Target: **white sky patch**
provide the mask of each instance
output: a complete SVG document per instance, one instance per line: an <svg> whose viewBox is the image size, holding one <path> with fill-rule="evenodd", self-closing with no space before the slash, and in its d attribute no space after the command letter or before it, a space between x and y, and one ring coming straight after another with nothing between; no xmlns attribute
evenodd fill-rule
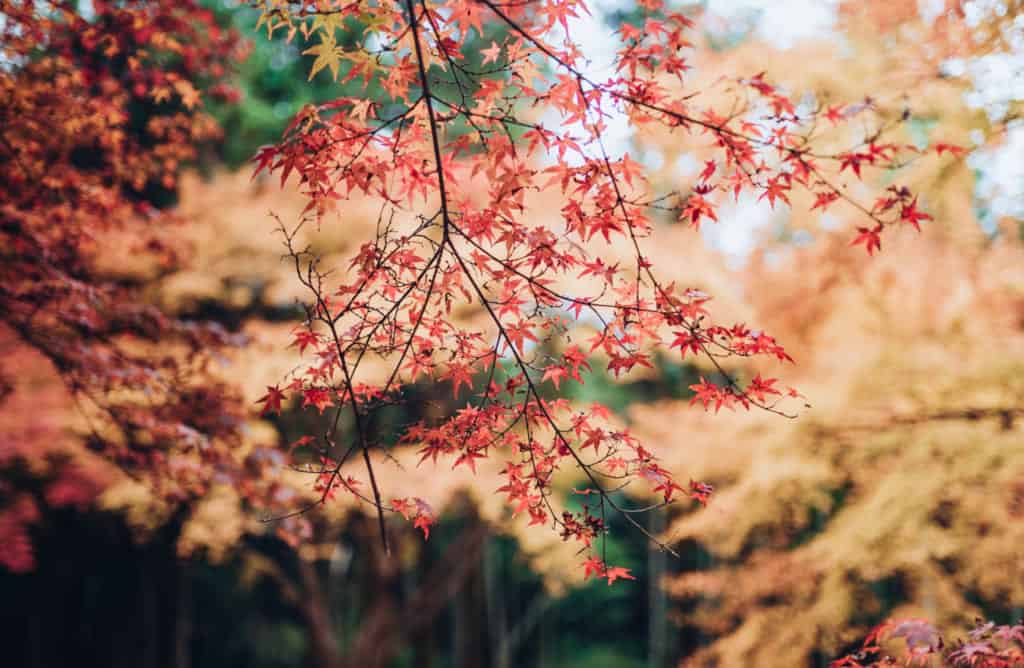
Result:
<svg viewBox="0 0 1024 668"><path fill-rule="evenodd" d="M737 203L731 196L720 204L718 211L719 223L707 222L701 225L702 236L708 245L725 256L729 265L737 268L743 265L747 257L755 250L761 232L772 223L774 219L784 211L784 205L779 205L774 211L764 202L758 202L755 193L742 193Z"/></svg>
<svg viewBox="0 0 1024 668"><path fill-rule="evenodd" d="M991 120L998 121L1007 116L1013 102L1024 99L1024 50L1016 53L993 53L965 62L957 61L946 66L965 73L974 82L974 89L966 94L966 101L971 108L983 109Z"/></svg>
<svg viewBox="0 0 1024 668"><path fill-rule="evenodd" d="M706 5L710 30L719 30L725 35L735 34L737 25L748 28L754 38L762 40L778 49L785 50L804 40L832 35L837 20L838 0L707 0ZM769 227L783 216L788 215L788 207L781 203L773 210L765 200L758 201L756 193L742 193L738 202L728 196L718 210L720 222L703 225L701 229L705 242L725 256L728 264L736 268L743 266ZM686 171L691 165L681 158L676 167ZM809 99L800 101L806 105L813 101Z"/></svg>
<svg viewBox="0 0 1024 668"><path fill-rule="evenodd" d="M825 211L819 218L819 225L822 229L829 230L834 230L840 228L843 224L842 220L833 214Z"/></svg>
<svg viewBox="0 0 1024 668"><path fill-rule="evenodd" d="M1005 216L1024 219L1024 161L1020 160L1024 153L1024 124L1019 122L1009 127L1004 142L1001 146L977 151L968 158L968 163L971 167L979 170L980 175L976 185L976 194L985 203L987 210L982 217L982 224L987 232L994 233L999 218Z"/></svg>
<svg viewBox="0 0 1024 668"><path fill-rule="evenodd" d="M708 29L724 36L749 34L779 49L788 49L802 40L835 36L839 0L704 0ZM945 65L951 75L967 75L975 84L966 101L973 107L983 109L994 120L1004 117L1013 102L1024 99L1024 14L1009 28L1006 37L1012 48L1009 54L993 54L967 61L951 61ZM1024 154L1024 123L1010 129L1003 146L982 151L972 157L972 163L981 173L976 194L990 215L1024 217L1024 164L1018 157ZM719 213L721 222L702 226L703 235L708 244L725 254L733 265L742 264L757 245L759 234L785 211L784 204L773 210L754 195L741 198L739 204L724 204ZM590 12L570 22L570 32L588 62L581 68L592 80L601 81L615 75L614 60L622 41L608 19L617 11L631 8L634 0L591 0ZM613 114L605 120L607 127L601 138L612 160L627 154L648 164L660 162L653 152L641 157L632 145L633 130L624 114ZM975 26L1006 9L1001 0L974 0L965 4L968 22ZM682 156L673 166L680 176L691 176L701 165L690 156ZM922 17L934 19L941 11L942 0L917 0ZM548 127L557 128L562 119L545 118ZM835 218L820 221L825 228L837 226ZM584 137L582 128L565 127L565 130ZM681 5L683 0L670 0L671 4Z"/></svg>
<svg viewBox="0 0 1024 668"><path fill-rule="evenodd" d="M95 16L95 9L92 0L81 0L78 3L78 11L87 21L91 21Z"/></svg>
<svg viewBox="0 0 1024 668"><path fill-rule="evenodd" d="M643 165L652 170L657 170L661 169L665 162L665 157L663 152L656 148L647 148L639 160Z"/></svg>
<svg viewBox="0 0 1024 668"><path fill-rule="evenodd" d="M727 26L737 21L752 20L756 26L755 34L777 48L788 48L800 40L829 33L836 22L838 0L708 0L706 9L712 20L712 27L718 21ZM569 22L570 34L579 46L587 61L582 71L593 80L601 81L615 75L615 56L622 43L616 30L608 19L616 12L630 9L634 4L632 0L595 0L589 4L590 14L580 13L579 17ZM607 128L601 137L611 157L620 157L629 150L633 130L624 114L615 114L606 120Z"/></svg>
<svg viewBox="0 0 1024 668"><path fill-rule="evenodd" d="M932 22L942 14L946 9L944 0L918 0L918 11L920 16L927 22Z"/></svg>
<svg viewBox="0 0 1024 668"><path fill-rule="evenodd" d="M718 23L725 29L741 21L750 21L756 36L783 50L804 39L829 33L836 22L837 0L708 0L706 10L710 17L712 31ZM759 231L767 227L781 213L783 206L774 211L764 202L752 196L741 196L740 203L734 204L730 198L719 211L720 222L702 225L703 238L710 246L723 253L731 264L740 267L757 245ZM615 55L622 43L609 18L617 11L632 8L633 0L598 0L590 3L590 12L570 21L570 33L579 46L587 61L582 71L593 80L601 81L615 75ZM618 158L631 150L633 130L625 114L614 114L606 120L607 128L601 137L610 158ZM702 166L692 157L683 155L674 166L681 176L690 175ZM635 149L632 156L650 166L662 162L652 152L637 158ZM544 120L550 128L561 119L549 117ZM584 135L582 128L564 128L575 134Z"/></svg>
<svg viewBox="0 0 1024 668"><path fill-rule="evenodd" d="M580 65L581 72L593 81L600 83L616 75L615 57L622 44L619 34L609 19L616 11L630 9L634 4L632 0L597 0L589 3L590 14L581 11L579 17L570 20L568 24L571 37L579 47L586 61ZM633 131L627 116L621 113L613 113L605 120L606 128L601 137L610 158L619 159L630 150ZM577 136L585 137L590 134L577 125L562 128ZM562 120L550 113L544 120L547 127L555 128ZM609 105L608 111L613 111Z"/></svg>
<svg viewBox="0 0 1024 668"><path fill-rule="evenodd" d="M1007 46L1007 52L987 54L971 60L949 60L942 66L952 76L966 76L973 84L973 89L966 94L965 100L970 107L983 110L992 122L999 122L1006 118L1013 104L1024 100L1024 14L1020 14L1011 21L1003 21L1002 36ZM990 233L996 232L998 219L1004 216L1024 219L1024 165L1020 158L1024 153L1024 124L1017 121L1010 124L1001 145L978 150L969 157L968 164L979 172L975 193L982 207L981 220L983 228ZM973 0L964 5L965 19L968 25L976 27L1006 14L1006 4L998 0ZM985 137L971 137L979 145Z"/></svg>
<svg viewBox="0 0 1024 668"><path fill-rule="evenodd" d="M750 22L754 30L754 35L780 49L787 49L803 39L828 35L832 30L837 18L838 0L707 0L706 7L709 15L726 29L737 22Z"/></svg>
<svg viewBox="0 0 1024 668"><path fill-rule="evenodd" d="M701 170L702 164L692 155L687 153L679 156L674 163L674 170L678 176L684 178L694 176Z"/></svg>

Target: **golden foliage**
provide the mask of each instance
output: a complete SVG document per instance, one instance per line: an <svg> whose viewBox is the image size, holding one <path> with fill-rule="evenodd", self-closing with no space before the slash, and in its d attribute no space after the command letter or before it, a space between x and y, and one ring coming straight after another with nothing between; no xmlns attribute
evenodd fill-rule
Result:
<svg viewBox="0 0 1024 668"><path fill-rule="evenodd" d="M1024 604L1024 563L1020 558L1024 524L1020 521L1024 458L1024 248L1008 232L995 241L966 245L931 230L925 238L908 240L869 263L848 264L846 243L837 240L793 253L792 261L808 270L799 274L772 269L763 261L755 265L749 287L759 318L796 352L798 385L815 406L792 424L753 415L749 425L680 417L685 405L634 410L639 432L672 453L672 468L719 483L720 493L708 510L681 518L668 531L674 541L694 540L714 555L711 570L683 575L669 587L673 594L697 607L684 623L696 625L715 640L692 659L695 665L802 665L816 651L835 652L887 614L925 616L946 629L961 626L978 614L1005 614Z"/></svg>

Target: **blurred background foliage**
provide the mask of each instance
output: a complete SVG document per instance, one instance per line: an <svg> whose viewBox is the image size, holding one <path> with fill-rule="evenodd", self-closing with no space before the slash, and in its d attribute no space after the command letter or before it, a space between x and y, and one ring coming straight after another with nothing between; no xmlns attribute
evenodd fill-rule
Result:
<svg viewBox="0 0 1024 668"><path fill-rule="evenodd" d="M336 83L329 70L323 70L309 78L309 59L302 56L299 41L288 42L280 31L268 40L265 28L257 30L256 26L261 10L241 0L204 0L203 4L214 12L220 24L232 28L250 42L251 52L238 69L238 85L244 103L214 102L209 109L224 129L225 137L218 149L217 158L207 168L222 165L230 169L238 169L251 159L258 147L276 142L291 119L306 105L323 103L341 97L365 94L378 101L386 98L382 88L376 80L367 89L358 81ZM504 30L499 24L486 25L484 37L472 32L466 44L464 66L476 70L482 69L482 51L492 40L499 39ZM337 43L341 48L354 48L364 29L355 19L349 19L344 32L338 32ZM378 111L383 117L388 115L386 106ZM347 72L342 71L339 78L343 80Z"/></svg>
<svg viewBox="0 0 1024 668"><path fill-rule="evenodd" d="M773 6L762 2L738 19L714 2L694 4L708 48L695 53L695 82L706 81L711 96L721 72L758 72L831 105L880 90L878 104L905 105L912 117L906 141L947 141L972 148L971 158L908 165L897 178L921 192L935 220L919 237L899 235L872 261L848 248L849 213L807 214L807 201L777 212L744 200L708 234L663 224L653 259L674 279L715 294L718 313L765 326L799 361L785 376L807 396L810 408L795 422L761 414L709 415L688 408L690 383L708 372L666 355L655 370L613 380L596 357L584 385L569 386L571 400L606 403L681 477L712 481L718 492L707 510L681 506L647 516L648 527L679 547L679 560L658 552L615 517L607 543L608 561L632 569L636 582L582 583L572 554L552 535L524 529L493 494L498 477L484 465L478 476L416 464L415 453L394 452L402 464L385 483L413 489L446 509L429 541L395 523L395 556L383 557L372 522L343 502L316 515L308 542L290 545L245 510L232 489L217 489L194 507L156 506L80 448L50 448L28 460L3 454L4 477L44 494L52 462L72 461L92 499L52 509L32 529L37 568L29 573L0 572L4 634L16 665L324 667L343 665L448 666L820 666L857 644L871 626L892 615L927 617L944 630L957 631L977 616L1008 622L1024 614L1024 254L1021 235L1020 172L1004 174L999 151L1018 146L1020 96L994 100L979 61L1022 49L1020 4L1002 3L999 12L955 14L953 4L875 1L836 3L832 32L779 47L758 30ZM213 318L253 340L223 371L254 398L293 363L287 346L299 296L267 212L294 218L305 204L292 188L249 178L246 162L260 145L274 142L301 107L350 93L322 72L309 82L299 46L255 33L256 11L231 0L209 0L209 7L252 42L250 55L238 68L239 101L208 103L225 137L179 185L178 207L193 254L190 269L168 276L151 299L175 313ZM29 394L12 393L0 407L0 432L36 411L45 437L75 432L74 408L45 364L3 341ZM375 225L372 205L353 202L343 224L307 231L306 241L329 262L343 262ZM701 147L672 145L662 137L639 133L631 142L662 182L695 181ZM296 407L272 423L252 418L246 440L286 446L318 416ZM449 387L422 386L422 401L394 421L457 408ZM632 20L629 3L612 3L602 20ZM566 477L562 491L571 500L574 481Z"/></svg>

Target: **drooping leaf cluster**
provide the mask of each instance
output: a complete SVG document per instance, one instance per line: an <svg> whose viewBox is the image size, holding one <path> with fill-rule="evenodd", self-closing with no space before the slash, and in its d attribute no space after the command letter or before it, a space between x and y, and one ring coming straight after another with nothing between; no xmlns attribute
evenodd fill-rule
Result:
<svg viewBox="0 0 1024 668"><path fill-rule="evenodd" d="M852 196L844 183L921 158L921 149L889 137L909 113L880 107L869 99L832 105L808 104L758 73L730 73L734 87L728 105L706 104L688 84L692 20L654 0L639 2L642 19L619 26L614 73L592 74L571 27L588 10L582 2L538 2L509 5L482 0L293 3L267 0L258 25L302 44L313 77L324 70L348 88L362 83L364 94L348 94L296 114L281 141L258 152L255 172L276 171L283 183L294 178L309 200L305 215L280 227L300 285L308 291L306 323L294 333L294 345L305 362L282 383L269 387L260 401L267 415L294 403L331 416L324 431L300 439L322 503L343 490L376 510L385 542L385 513L398 513L427 532L434 515L428 500L382 489L374 469L390 457L367 426L381 410L413 400L409 389L420 379L448 383L463 409L406 426L399 441L419 448L422 462L446 461L475 470L477 461L495 456L505 461L503 493L513 513L554 529L590 554L585 573L613 580L625 576L596 555L608 513L621 513L643 532L634 508L622 506L610 492L631 485L659 494L661 506L686 497L705 503L712 487L697 481L681 485L629 431L611 426L607 409L547 397L544 388L580 382L592 355L602 355L614 376L651 366L657 350L676 350L709 363L717 378L693 384L694 402L709 410L758 408L788 416L785 400L800 406L799 392L760 374L744 385L722 367L728 358L792 359L773 336L742 323L722 324L711 318L710 294L662 280L649 257L655 227L677 221L696 227L717 220L720 204L748 192L773 206L789 203L792 192L810 192L814 209L848 206L861 217L851 242L874 254L887 227L913 227L928 219L910 188L894 184L867 204ZM623 121L640 129L663 128L677 141L711 150L697 184L662 190L647 179L645 166L604 140L610 123ZM343 267L327 266L294 241L304 225L345 225L346 203L370 200L378 205L378 230ZM590 501L579 513L560 508L554 494L556 474L569 469L583 476ZM858 140L837 150L818 145L829 127L867 127ZM495 23L506 31L477 56L472 43ZM338 38L351 20L364 27L361 35L343 45ZM343 414L355 426L350 434L338 431Z"/></svg>

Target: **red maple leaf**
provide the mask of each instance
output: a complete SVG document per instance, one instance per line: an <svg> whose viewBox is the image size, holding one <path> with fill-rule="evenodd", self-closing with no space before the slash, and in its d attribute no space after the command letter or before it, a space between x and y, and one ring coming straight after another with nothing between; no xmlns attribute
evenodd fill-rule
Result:
<svg viewBox="0 0 1024 668"><path fill-rule="evenodd" d="M630 569L622 567L605 568L604 576L609 586L613 584L616 580L621 579L635 580L634 576L630 574Z"/></svg>
<svg viewBox="0 0 1024 668"><path fill-rule="evenodd" d="M864 244L869 255L873 255L873 251L881 249L881 242L880 233L882 230L882 225L877 225L873 228L857 227L858 235L850 244L855 245Z"/></svg>
<svg viewBox="0 0 1024 668"><path fill-rule="evenodd" d="M900 220L913 226L920 233L920 228L919 221L932 220L932 216L917 209L917 198L915 197L910 203L903 205L900 214Z"/></svg>
<svg viewBox="0 0 1024 668"><path fill-rule="evenodd" d="M312 387L303 391L303 407L310 406L316 407L319 413L323 413L324 409L333 405L332 392L326 388Z"/></svg>
<svg viewBox="0 0 1024 668"><path fill-rule="evenodd" d="M285 395L276 384L275 386L267 386L266 394L257 400L257 403L263 403L264 405L261 411L261 415L265 415L268 413L280 413L282 401L285 399Z"/></svg>

